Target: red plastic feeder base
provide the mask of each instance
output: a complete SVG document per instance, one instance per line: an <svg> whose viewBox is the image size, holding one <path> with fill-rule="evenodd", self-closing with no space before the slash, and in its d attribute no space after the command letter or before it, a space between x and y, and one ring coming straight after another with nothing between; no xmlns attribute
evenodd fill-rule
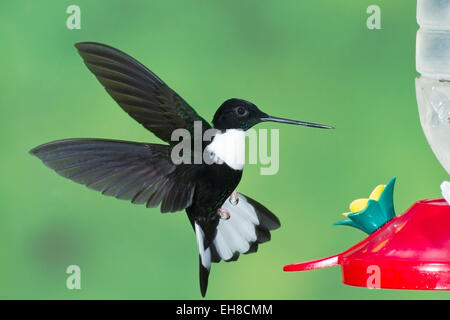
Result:
<svg viewBox="0 0 450 320"><path fill-rule="evenodd" d="M405 289L434 290L450 290L450 205L443 199L417 201L405 214L396 217L362 241L340 254L319 260L289 265L284 266L284 271L301 271L317 269L338 265L342 267L343 282L348 285L372 288Z"/></svg>

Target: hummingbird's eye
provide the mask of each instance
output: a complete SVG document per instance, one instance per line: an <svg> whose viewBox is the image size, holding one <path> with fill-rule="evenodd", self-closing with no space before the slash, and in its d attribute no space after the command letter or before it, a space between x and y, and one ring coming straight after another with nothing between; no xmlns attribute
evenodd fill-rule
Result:
<svg viewBox="0 0 450 320"><path fill-rule="evenodd" d="M240 106L236 108L235 111L236 112L238 116L243 117L241 116L245 116L249 113L248 112L244 107Z"/></svg>

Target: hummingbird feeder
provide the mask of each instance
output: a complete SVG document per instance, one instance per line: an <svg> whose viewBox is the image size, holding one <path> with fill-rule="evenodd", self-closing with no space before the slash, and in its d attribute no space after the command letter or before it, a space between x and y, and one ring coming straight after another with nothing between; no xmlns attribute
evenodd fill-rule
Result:
<svg viewBox="0 0 450 320"><path fill-rule="evenodd" d="M395 217L392 198L395 178L389 181L378 199L368 199L366 207L362 210L346 214L349 219L337 223L337 225L346 225L355 227L370 234L367 238L343 252L327 258L285 266L283 271L305 271L340 265L342 269L343 282L348 285L373 288L406 289L439 290L450 290L450 206L445 199L422 200L415 203L403 214ZM353 201L351 207L356 205L365 199Z"/></svg>
<svg viewBox="0 0 450 320"><path fill-rule="evenodd" d="M343 252L327 258L284 266L284 271L305 271L340 265L344 284L355 286L373 288L436 290L450 290L450 183L444 181L441 186L443 198L417 201L403 214L396 217L393 202L393 194L395 177L385 185L377 186L368 199L359 199L352 202L349 213L343 214L348 218L335 224L355 227L369 234L365 239ZM450 174L450 0L418 0L417 19L420 28L417 34L416 53L416 67L421 76L416 79L416 92L420 119L423 130L432 150L446 171Z"/></svg>

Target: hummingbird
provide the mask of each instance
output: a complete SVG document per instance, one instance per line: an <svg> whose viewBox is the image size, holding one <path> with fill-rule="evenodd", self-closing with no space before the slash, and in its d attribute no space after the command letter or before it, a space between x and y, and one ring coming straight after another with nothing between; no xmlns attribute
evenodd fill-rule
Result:
<svg viewBox="0 0 450 320"><path fill-rule="evenodd" d="M270 116L248 101L235 98L229 99L222 103L215 113L211 125L206 121L180 96L156 75L142 64L124 52L104 44L92 42L82 42L75 45L85 64L119 106L135 120L167 144L143 143L115 140L88 138L56 140L36 147L29 152L38 158L47 166L62 176L108 196L130 201L134 204L144 204L149 208L159 207L162 213L185 210L195 233L199 256L199 279L201 295L205 297L212 262L236 261L239 255L256 252L259 244L271 240L270 231L280 228L280 221L270 210L248 196L235 191L242 177L245 148L245 131L261 122L274 122L328 129L333 127L325 125ZM178 141L171 139L174 130L182 128L194 136L195 122L201 124L202 132L212 129L214 133L210 140L201 142L201 151L208 156L209 162L199 164L190 162L174 163L171 157L171 152Z"/></svg>

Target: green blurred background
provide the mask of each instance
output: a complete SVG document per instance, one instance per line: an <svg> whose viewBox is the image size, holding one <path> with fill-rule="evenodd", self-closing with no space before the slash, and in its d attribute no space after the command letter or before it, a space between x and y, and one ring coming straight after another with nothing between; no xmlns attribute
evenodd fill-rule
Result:
<svg viewBox="0 0 450 320"><path fill-rule="evenodd" d="M57 175L27 153L32 147L52 140L74 137L92 137L154 142L159 140L126 115L107 94L83 64L72 44L81 41L98 41L117 47L141 61L162 78L206 118L210 120L221 102L233 96L248 99L270 114L335 125L334 132L273 124L262 125L258 128L280 128L280 169L277 175L261 176L257 165L247 165L239 189L264 204L280 217L283 227L272 233L272 241L261 246L257 254L242 256L238 262L213 264L207 299L320 299L449 298L448 292L377 290L350 287L341 284L339 267L303 273L282 273L283 264L319 258L338 253L364 238L365 234L355 229L334 226L353 199L368 196L372 188L394 176L398 177L395 198L396 211L401 214L417 199L440 197L439 183L448 177L429 148L419 124L414 85L415 67L416 1L358 0L285 1L251 0L206 1L98 1L78 0L74 1L0 1L1 64L0 125L1 156L0 211L0 298L75 299L85 298L164 299L199 299L197 249L194 234L184 213L160 214L158 209L150 209L103 196ZM66 290L66 267L72 264L81 266L82 290ZM366 8L372 4L380 5L382 13L382 30L368 30ZM66 9L71 3L81 6L81 30L68 30Z"/></svg>

